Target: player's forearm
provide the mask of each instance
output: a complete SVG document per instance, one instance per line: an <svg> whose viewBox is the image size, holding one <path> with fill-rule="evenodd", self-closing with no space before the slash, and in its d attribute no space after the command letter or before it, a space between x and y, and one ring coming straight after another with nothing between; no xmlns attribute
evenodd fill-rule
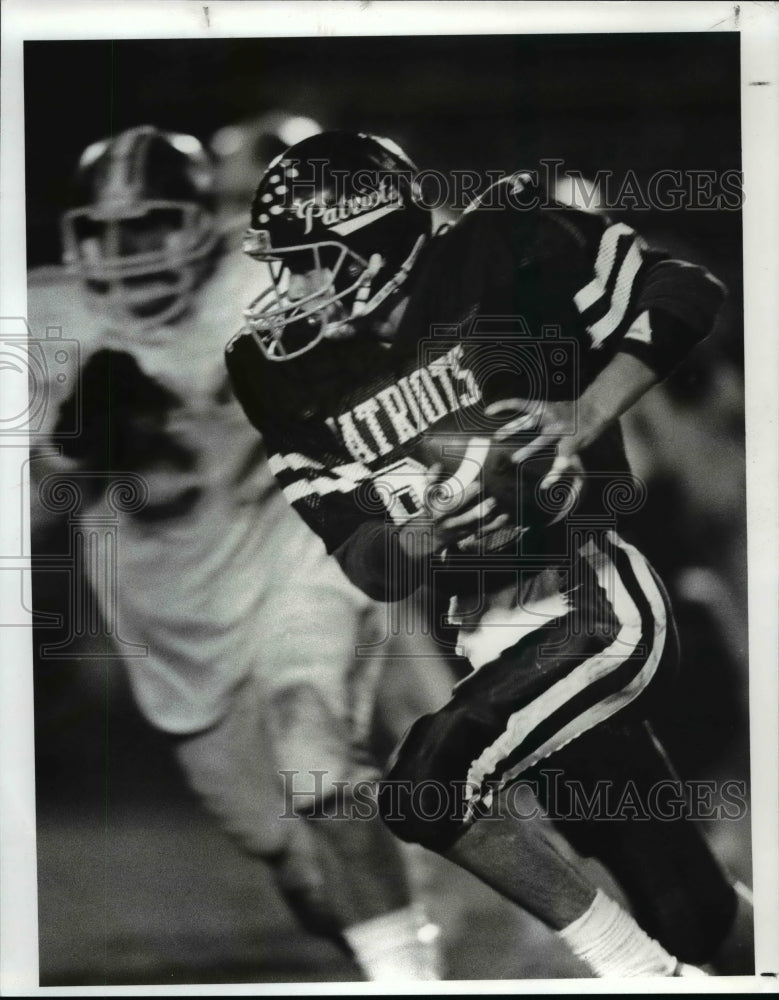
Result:
<svg viewBox="0 0 779 1000"><path fill-rule="evenodd" d="M380 521L362 523L345 542L333 551L342 569L351 582L374 600L389 602L400 600L414 592L421 583L424 567L430 555L427 544L423 541L416 547L403 544L408 532Z"/></svg>
<svg viewBox="0 0 779 1000"><path fill-rule="evenodd" d="M593 442L603 430L623 414L655 384L676 367L696 344L710 333L725 295L725 287L703 268L680 261L665 261L650 270L639 297L636 315L613 358L581 395L577 403L577 431L566 447L572 452L578 452Z"/></svg>
<svg viewBox="0 0 779 1000"><path fill-rule="evenodd" d="M587 447L610 425L624 413L658 381L657 373L643 361L633 355L619 351L582 394L576 404L576 431L569 442L570 450L576 454Z"/></svg>

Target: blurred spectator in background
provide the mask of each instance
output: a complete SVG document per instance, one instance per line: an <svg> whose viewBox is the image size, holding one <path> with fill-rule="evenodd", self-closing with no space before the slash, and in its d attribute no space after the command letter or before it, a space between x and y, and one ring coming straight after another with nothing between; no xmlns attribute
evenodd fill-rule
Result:
<svg viewBox="0 0 779 1000"><path fill-rule="evenodd" d="M722 778L748 779L748 754L744 735L748 730L748 695L744 411L743 372L733 358L739 354L726 308L711 336L664 381L639 400L621 419L632 469L648 486L646 503L634 517L633 530L666 583L675 609L686 667L679 677L677 699L669 706L661 727L685 773L691 777L716 771ZM607 205L597 183L583 176L563 173L552 188L556 200L589 212L607 213ZM691 244L675 233L649 227L642 229L649 243L668 250L681 259L704 263ZM748 879L748 867L735 863Z"/></svg>
<svg viewBox="0 0 779 1000"><path fill-rule="evenodd" d="M679 698L686 705L683 716L669 720L686 760L695 771L714 763L718 770L733 765L733 755L748 723L748 691L745 503L743 405L743 381L740 373L714 342L707 350L699 350L690 361L637 407L626 422L627 438L638 472L649 484L648 502L635 529L645 535L679 610L678 621L690 667L689 682L704 695L703 700ZM665 533L652 532L649 523L659 518L669 527ZM683 739L688 726L698 732L695 742ZM738 776L746 777L746 760L737 761ZM691 721L689 708L696 705L701 717Z"/></svg>
<svg viewBox="0 0 779 1000"><path fill-rule="evenodd" d="M245 213L253 195L256 179L273 159L291 145L309 136L320 133L322 129L318 122L311 118L276 109L256 117L220 127L210 138L209 147L215 161L214 182L222 207L238 215L237 224L245 228Z"/></svg>

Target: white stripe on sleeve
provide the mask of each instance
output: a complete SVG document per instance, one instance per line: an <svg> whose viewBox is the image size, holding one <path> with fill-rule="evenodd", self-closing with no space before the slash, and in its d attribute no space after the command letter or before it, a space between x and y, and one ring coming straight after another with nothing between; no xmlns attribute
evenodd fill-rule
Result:
<svg viewBox="0 0 779 1000"><path fill-rule="evenodd" d="M631 246L622 264L611 298L611 306L609 310L603 317L587 328L594 348L600 347L605 341L616 329L624 318L630 301L630 297L634 281L643 261L642 251L643 241L637 239Z"/></svg>
<svg viewBox="0 0 779 1000"><path fill-rule="evenodd" d="M615 263L617 246L620 236L627 235L635 235L634 230L622 222L608 227L602 235L594 270L595 274L592 280L575 294L573 298L575 305L581 314L605 294L607 284Z"/></svg>
<svg viewBox="0 0 779 1000"><path fill-rule="evenodd" d="M277 453L269 457L268 462L270 468L274 475L284 471L295 471L310 470L325 471L327 467L321 462L300 453L291 452L286 454ZM364 464L357 462L352 463L346 463L333 467L330 471L336 478L346 478L354 482L359 482L371 476L370 470Z"/></svg>
<svg viewBox="0 0 779 1000"><path fill-rule="evenodd" d="M354 490L358 484L354 480L338 477L320 477L312 480L302 479L282 488L283 492L289 503L293 504L312 495L324 496L336 492L345 494Z"/></svg>

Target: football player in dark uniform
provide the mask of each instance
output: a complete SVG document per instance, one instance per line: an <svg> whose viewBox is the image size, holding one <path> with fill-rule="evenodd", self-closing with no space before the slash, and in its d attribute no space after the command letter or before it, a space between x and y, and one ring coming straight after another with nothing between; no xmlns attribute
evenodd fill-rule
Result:
<svg viewBox="0 0 779 1000"><path fill-rule="evenodd" d="M724 290L707 271L653 250L629 226L557 203L524 174L504 178L486 190L454 225L434 235L410 159L392 142L367 135L331 132L301 142L273 161L257 188L244 250L269 268L273 284L246 309L247 326L228 344L226 358L236 395L268 446L273 470L287 498L359 587L372 597L393 602L417 590L429 596L431 628L455 627L457 648L471 667L443 708L416 721L397 750L380 791L382 816L400 838L422 844L458 863L556 929L596 975L680 975L710 961L718 971L746 971L752 958L742 944L739 965L724 956L737 924L738 895L691 821L649 800L675 777L646 719L668 693L677 658L674 622L663 586L640 551L624 539L623 516L643 498L626 461L618 418L711 330ZM584 877L576 862L561 854L547 824L518 816L516 790L530 780L543 805L578 850L601 859L626 890L636 921ZM631 820L577 807L600 783L641 803Z"/></svg>

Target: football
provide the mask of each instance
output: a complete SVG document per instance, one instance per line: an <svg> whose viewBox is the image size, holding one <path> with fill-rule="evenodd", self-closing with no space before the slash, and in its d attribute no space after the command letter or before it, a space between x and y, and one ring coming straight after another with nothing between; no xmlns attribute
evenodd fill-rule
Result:
<svg viewBox="0 0 779 1000"><path fill-rule="evenodd" d="M498 433L476 433L450 427L440 428L426 435L416 453L426 466L440 465L440 472L431 499L433 504L443 510L449 505L456 508L458 495L473 482L481 482L481 496L495 499L498 510L509 515L513 524L524 527L544 527L562 519L574 505L581 484L565 477L546 489L540 485L551 469L556 453L557 438L538 435L533 429L504 438Z"/></svg>

